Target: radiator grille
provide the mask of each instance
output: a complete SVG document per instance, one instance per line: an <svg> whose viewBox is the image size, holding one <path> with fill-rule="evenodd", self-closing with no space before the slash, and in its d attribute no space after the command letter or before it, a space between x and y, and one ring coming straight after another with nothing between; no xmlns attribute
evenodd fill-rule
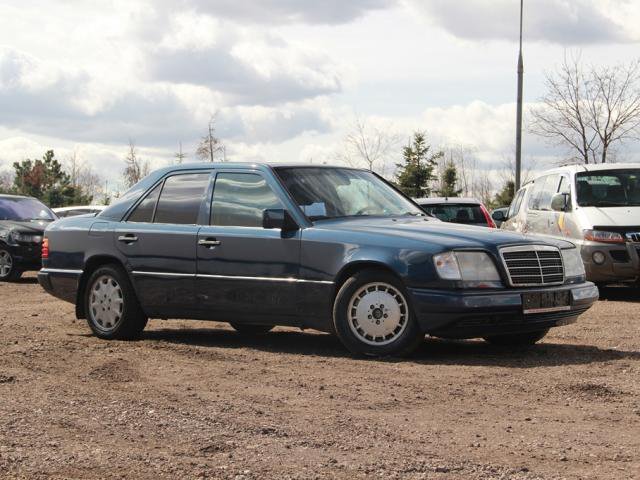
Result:
<svg viewBox="0 0 640 480"><path fill-rule="evenodd" d="M500 252L512 286L535 286L561 284L564 282L564 270L561 253L557 248L549 246L535 245L527 245L529 246L505 247Z"/></svg>

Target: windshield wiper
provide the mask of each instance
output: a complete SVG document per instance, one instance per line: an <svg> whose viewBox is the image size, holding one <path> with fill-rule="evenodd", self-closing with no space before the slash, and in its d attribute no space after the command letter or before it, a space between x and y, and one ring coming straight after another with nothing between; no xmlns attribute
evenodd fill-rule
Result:
<svg viewBox="0 0 640 480"><path fill-rule="evenodd" d="M593 206L597 207L618 206L630 206L630 204L626 203L608 201L605 200L603 201L592 202L584 204L580 205L582 206Z"/></svg>

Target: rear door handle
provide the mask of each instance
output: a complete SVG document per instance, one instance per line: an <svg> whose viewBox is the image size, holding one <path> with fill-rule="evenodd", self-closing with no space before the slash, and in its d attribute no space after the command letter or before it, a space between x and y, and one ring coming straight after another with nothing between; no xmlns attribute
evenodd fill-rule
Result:
<svg viewBox="0 0 640 480"><path fill-rule="evenodd" d="M204 239L199 239L198 241L198 245L210 248L217 246L221 244L221 241L218 240L214 238L208 238Z"/></svg>
<svg viewBox="0 0 640 480"><path fill-rule="evenodd" d="M118 241L126 243L133 243L138 241L138 237L136 235L132 234L126 234L118 237Z"/></svg>

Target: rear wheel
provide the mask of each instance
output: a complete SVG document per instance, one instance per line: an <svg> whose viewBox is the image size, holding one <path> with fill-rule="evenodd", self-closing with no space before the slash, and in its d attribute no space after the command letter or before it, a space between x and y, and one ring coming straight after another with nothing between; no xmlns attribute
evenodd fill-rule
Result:
<svg viewBox="0 0 640 480"><path fill-rule="evenodd" d="M273 329L274 325L249 324L233 322L229 324L238 332L242 334L249 335L263 335L267 333Z"/></svg>
<svg viewBox="0 0 640 480"><path fill-rule="evenodd" d="M138 338L146 325L147 319L139 304L132 286L126 273L118 265L107 265L98 268L90 275L85 293L85 309L89 325L94 334L100 338L107 339L120 339L125 340Z"/></svg>
<svg viewBox="0 0 640 480"><path fill-rule="evenodd" d="M334 303L333 318L335 332L344 345L353 353L375 356L392 355L408 355L424 340L424 333L420 330L408 300L408 296L402 283L394 276L384 271L372 269L358 272L347 280L339 290Z"/></svg>
<svg viewBox="0 0 640 480"><path fill-rule="evenodd" d="M0 249L0 281L14 281L20 278L22 271L18 269L18 268L10 252L4 249Z"/></svg>
<svg viewBox="0 0 640 480"><path fill-rule="evenodd" d="M545 329L539 331L515 334L499 335L484 337L484 340L493 345L518 347L519 346L528 346L533 345L545 337L549 330L550 329Z"/></svg>

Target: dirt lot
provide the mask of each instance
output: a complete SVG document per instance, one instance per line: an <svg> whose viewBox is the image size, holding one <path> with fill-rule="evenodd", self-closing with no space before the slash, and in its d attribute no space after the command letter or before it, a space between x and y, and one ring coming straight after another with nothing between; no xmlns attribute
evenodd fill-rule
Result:
<svg viewBox="0 0 640 480"><path fill-rule="evenodd" d="M151 321L142 342L103 342L89 335L85 323L74 320L73 306L46 296L31 276L19 284L0 286L0 478L221 478L240 479L289 478L471 479L482 478L640 478L640 292L629 289L612 289L578 324L554 330L542 344L526 352L501 350L478 341L452 342L429 340L411 359L361 360L350 358L337 341L328 335L282 329L259 339L244 339L223 324L179 321Z"/></svg>

